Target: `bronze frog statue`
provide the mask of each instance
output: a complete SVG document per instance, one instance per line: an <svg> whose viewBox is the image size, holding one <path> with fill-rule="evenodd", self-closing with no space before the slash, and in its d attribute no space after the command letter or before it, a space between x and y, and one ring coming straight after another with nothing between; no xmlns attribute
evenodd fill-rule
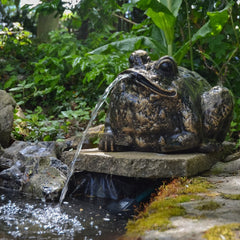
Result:
<svg viewBox="0 0 240 240"><path fill-rule="evenodd" d="M130 64L130 68L119 75L123 78L114 87L110 95L109 108L105 123L105 128L104 132L100 138L99 149L105 151L148 151L162 153L199 150L204 152L215 151L225 138L231 122L233 113L233 99L231 93L227 88L220 86L211 87L209 83L197 73L177 65L171 57L165 56L156 61L152 61L146 52L142 50L137 50L131 54L129 60Z"/></svg>

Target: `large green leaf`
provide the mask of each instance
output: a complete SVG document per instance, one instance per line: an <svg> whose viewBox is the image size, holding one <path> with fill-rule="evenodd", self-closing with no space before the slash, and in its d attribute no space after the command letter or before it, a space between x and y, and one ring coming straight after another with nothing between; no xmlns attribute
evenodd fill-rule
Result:
<svg viewBox="0 0 240 240"><path fill-rule="evenodd" d="M138 7L142 9L146 10L146 14L150 17L156 26L163 30L166 40L168 47L168 54L172 56L172 47L174 39L174 29L177 15L182 2L182 0L158 0L160 1L154 0L140 0L138 3Z"/></svg>
<svg viewBox="0 0 240 240"><path fill-rule="evenodd" d="M174 28L176 19L173 14L168 11L166 12L156 12L151 8L149 8L146 13L152 20L155 24L157 26L164 31L164 32L166 39L168 45L172 44L174 39Z"/></svg>
<svg viewBox="0 0 240 240"><path fill-rule="evenodd" d="M177 17L178 15L179 10L182 3L182 0L160 0L161 3L165 5L174 16Z"/></svg>
<svg viewBox="0 0 240 240"><path fill-rule="evenodd" d="M138 44L140 41L142 46L143 45L156 51L160 51L165 52L166 50L163 45L159 44L160 43L155 43L155 41L149 37L143 36L138 36L140 37L136 37L128 38L123 40L112 42L108 44L102 46L90 52L89 53L89 54L93 54L110 53L112 48L114 48L124 52L134 51L135 48Z"/></svg>
<svg viewBox="0 0 240 240"><path fill-rule="evenodd" d="M192 36L191 40L187 41L176 53L174 57L178 64L180 64L182 60L182 59L189 50L190 48L197 40L212 36L219 34L228 20L228 10L234 5L234 1L230 1L227 5L223 10L214 12L209 12L207 13L209 17L209 21L205 24Z"/></svg>
<svg viewBox="0 0 240 240"><path fill-rule="evenodd" d="M1 3L4 5L6 5L8 1L6 0L1 0Z"/></svg>
<svg viewBox="0 0 240 240"><path fill-rule="evenodd" d="M168 8L168 3L167 5L166 0L165 1L163 0L141 0L139 1L138 1L137 5L140 9L145 10L149 9L150 8L154 10L156 12L163 12L168 14L172 14L171 9ZM167 0L169 1L171 0Z"/></svg>

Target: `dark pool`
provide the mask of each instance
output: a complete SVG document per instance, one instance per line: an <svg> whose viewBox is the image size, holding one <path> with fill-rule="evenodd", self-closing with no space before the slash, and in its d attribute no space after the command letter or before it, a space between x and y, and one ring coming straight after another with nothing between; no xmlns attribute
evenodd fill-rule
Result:
<svg viewBox="0 0 240 240"><path fill-rule="evenodd" d="M66 199L60 207L58 203L51 203L32 199L15 192L0 189L0 239L58 239L101 240L113 240L124 234L126 222L130 216L123 213L113 213L103 208L100 202L95 200L87 201L70 199Z"/></svg>

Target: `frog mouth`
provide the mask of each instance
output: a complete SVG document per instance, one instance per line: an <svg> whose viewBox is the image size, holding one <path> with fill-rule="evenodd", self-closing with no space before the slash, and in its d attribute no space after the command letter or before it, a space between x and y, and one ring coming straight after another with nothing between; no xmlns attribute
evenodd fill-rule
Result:
<svg viewBox="0 0 240 240"><path fill-rule="evenodd" d="M129 70L128 70L123 73L129 73L131 76L133 78L143 86L149 89L155 93L162 96L171 97L175 97L177 96L177 92L174 90L167 90L162 88L158 85L155 84L149 80L141 73L135 71Z"/></svg>

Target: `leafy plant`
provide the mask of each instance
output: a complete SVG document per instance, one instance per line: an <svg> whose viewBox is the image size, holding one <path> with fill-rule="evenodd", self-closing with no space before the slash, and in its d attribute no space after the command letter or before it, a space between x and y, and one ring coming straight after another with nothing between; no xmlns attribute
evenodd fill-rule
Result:
<svg viewBox="0 0 240 240"><path fill-rule="evenodd" d="M144 49L148 51L152 59L156 59L165 54L169 53L174 56L181 65L194 69L207 78L211 84L224 84L232 90L237 100L239 98L240 86L238 79L240 63L238 55L239 51L239 24L236 19L239 14L239 4L231 0L225 5L220 1L205 2L201 1L140 0L125 4L122 8L115 1L83 0L72 9L72 14L61 23L61 30L50 33L50 42L38 44L30 33L25 31L25 26L12 24L15 28L5 28L5 35L0 35L1 46L0 59L0 87L10 92L26 113L27 119L17 121L28 121L29 128L33 133L37 123L32 120L34 113L38 115L37 121L43 124L41 132L30 137L32 139L53 139L57 137L57 131L66 136L71 132L83 127L90 115L91 110L104 90L114 79L119 73L128 67L128 58L131 52L137 49ZM234 119L230 136L236 138L240 130L240 121L238 117L238 108L240 103L236 100ZM56 1L49 3L41 3L38 8L54 3L62 5L61 1ZM126 23L130 26L122 31L116 31ZM133 16L138 8L141 8L139 16ZM132 10L132 19L124 14ZM67 133L60 129L60 126L69 128ZM58 118L61 123L53 122ZM29 7L25 7L25 11L29 11ZM41 107L41 114L37 109ZM64 121L70 124L65 126ZM102 119L102 114L98 120ZM51 131L50 126L54 127Z"/></svg>
<svg viewBox="0 0 240 240"><path fill-rule="evenodd" d="M182 0L172 1L174 0L163 0L159 1L151 0L147 1L143 0L137 1L137 6L145 11L146 15L151 18L153 22L158 28L162 30L163 38L166 40L161 43L164 45L166 44L168 49L167 54L174 57L179 64L181 63L182 59L190 49L197 40L208 37L217 35L222 29L228 19L228 10L233 6L234 2L232 1L229 3L227 5L223 10L214 12L208 12L207 14L209 17L209 21L206 23L196 32L193 35L189 40L185 42L183 46L174 53L173 50L173 46L175 34L175 26L180 8L182 4Z"/></svg>
<svg viewBox="0 0 240 240"><path fill-rule="evenodd" d="M32 69L30 65L29 60L34 60L36 51L35 52L35 47L32 43L31 37L31 33L25 30L18 22L14 23L12 28L4 28L0 37L0 45L1 49L0 54L0 88L7 89L11 87L16 86L22 80L23 76L27 76L32 73Z"/></svg>
<svg viewBox="0 0 240 240"><path fill-rule="evenodd" d="M29 110L26 110L25 116L20 116L16 110L14 117L15 118L14 125L14 129L13 134L15 138L19 140L34 141L40 141L38 140L47 141L51 141L61 139L63 139L72 135L75 135L77 131L82 131L81 124L79 124L89 120L89 113L90 109L84 106L84 101L82 107L77 110L70 110L61 112L57 119L53 116L48 116L45 114L43 109L39 106L33 111Z"/></svg>
<svg viewBox="0 0 240 240"><path fill-rule="evenodd" d="M234 140L236 143L236 147L239 148L240 146L240 107L239 109L240 103L240 98L237 98L235 102L235 104L233 120L231 123L229 135L227 136L229 140Z"/></svg>
<svg viewBox="0 0 240 240"><path fill-rule="evenodd" d="M229 17L228 11L230 10L234 3L235 2L231 1L227 5L223 10L219 11L211 12L206 13L209 17L209 21L202 26L197 32L193 34L192 38L188 41L178 50L174 56L178 63L179 63L183 60L182 59L186 54L192 46L192 45L196 43L199 39L208 38L218 35L221 32Z"/></svg>
<svg viewBox="0 0 240 240"><path fill-rule="evenodd" d="M14 129L13 134L16 139L23 140L31 141L42 140L46 141L55 140L59 138L64 138L64 136L67 132L68 127L69 123L67 120L66 122L59 120L52 120L51 117L47 118L43 112L43 109L39 106L33 111L27 110L26 113L27 111L26 117L20 117L16 112L14 116L15 119L14 124Z"/></svg>
<svg viewBox="0 0 240 240"><path fill-rule="evenodd" d="M31 11L35 11L36 13L40 13L44 15L51 14L49 13L58 12L56 13L62 15L65 9L63 6L63 4L62 0L53 0L49 1L45 0L42 0L41 3L37 4L34 8L31 9Z"/></svg>

